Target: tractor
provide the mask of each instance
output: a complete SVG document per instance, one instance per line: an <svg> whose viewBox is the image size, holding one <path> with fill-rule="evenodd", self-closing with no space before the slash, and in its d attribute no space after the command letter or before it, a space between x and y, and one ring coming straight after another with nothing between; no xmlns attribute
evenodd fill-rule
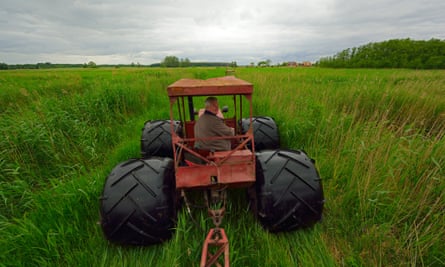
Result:
<svg viewBox="0 0 445 267"><path fill-rule="evenodd" d="M245 188L251 210L264 229L274 233L294 230L299 228L308 227L321 220L324 201L323 191L320 177L313 161L303 150L280 149L280 138L277 124L273 118L265 116L253 116L253 84L233 76L225 76L206 80L194 79L181 79L168 86L167 91L170 104L170 119L146 121L142 130L140 158L128 160L117 165L106 179L100 202L101 227L106 238L114 243L136 245L149 245L163 242L171 238L175 231L178 209L181 203L190 209L188 196L192 191L201 195L215 226L208 233L203 245L201 255L201 266L220 265L229 267L229 242L223 228L220 227L225 213L227 190L238 188ZM216 96L226 102L233 103L231 114L221 117L225 124L234 129L234 135L217 137L201 138L207 140L230 140L231 150L225 151L204 151L196 149L194 145L199 139L194 136L194 126L199 117L199 111L194 107L196 100L210 96ZM228 113L228 106L222 108L222 113Z"/></svg>

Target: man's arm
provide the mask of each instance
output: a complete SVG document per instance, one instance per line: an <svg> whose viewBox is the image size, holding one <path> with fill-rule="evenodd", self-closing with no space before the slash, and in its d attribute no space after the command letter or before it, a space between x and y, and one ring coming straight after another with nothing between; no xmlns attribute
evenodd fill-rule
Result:
<svg viewBox="0 0 445 267"><path fill-rule="evenodd" d="M234 129L225 125L225 124L222 119L218 118L215 115L215 119L213 125L213 129L215 134L219 136L233 136L234 134Z"/></svg>

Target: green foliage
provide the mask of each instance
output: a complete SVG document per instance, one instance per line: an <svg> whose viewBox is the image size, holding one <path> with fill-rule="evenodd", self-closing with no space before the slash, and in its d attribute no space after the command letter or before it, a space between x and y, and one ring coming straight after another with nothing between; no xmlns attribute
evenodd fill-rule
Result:
<svg viewBox="0 0 445 267"><path fill-rule="evenodd" d="M271 64L271 60L269 59L266 60L258 62L257 66L262 67L269 67Z"/></svg>
<svg viewBox="0 0 445 267"><path fill-rule="evenodd" d="M323 221L309 229L275 235L263 230L248 210L244 190L229 191L227 212L222 224L230 240L230 259L233 266L442 266L445 262L444 246L445 160L445 78L441 71L292 68L238 68L235 75L254 84L254 115L273 116L279 125L283 146L295 149L304 148L315 160L323 181L326 201ZM139 155L140 130L146 120L168 118L169 112L165 88L179 78L208 78L225 75L225 68L197 68L177 69L155 68L4 71L0 73L2 88L0 92L0 170L0 266L197 266L206 232L212 225L205 210L195 208L192 213L194 222L184 208L180 210L176 232L172 240L160 245L145 247L123 247L110 244L104 239L99 224L99 199L105 178L117 163Z"/></svg>
<svg viewBox="0 0 445 267"><path fill-rule="evenodd" d="M164 67L179 67L180 63L179 59L175 56L166 56L162 62L161 61L161 66Z"/></svg>
<svg viewBox="0 0 445 267"><path fill-rule="evenodd" d="M179 64L180 67L190 67L191 65L191 63L189 59L188 58L182 59L181 57Z"/></svg>
<svg viewBox="0 0 445 267"><path fill-rule="evenodd" d="M190 67L192 63L191 62L188 58L182 59L184 58L179 59L175 56L166 56L159 66L164 67Z"/></svg>
<svg viewBox="0 0 445 267"><path fill-rule="evenodd" d="M44 63L30 64L9 64L9 65L5 63L0 64L0 70L13 69L44 69L65 68L78 68L85 67L86 64L56 64L48 62Z"/></svg>
<svg viewBox="0 0 445 267"><path fill-rule="evenodd" d="M407 39L396 39L377 43L370 43L359 47L349 48L338 53L334 56L320 59L318 63L320 67L353 68L400 68L423 69L445 69L445 40L433 39L426 41L419 41Z"/></svg>
<svg viewBox="0 0 445 267"><path fill-rule="evenodd" d="M89 63L85 63L83 67L86 68L97 68L97 64L95 62L91 61L87 62Z"/></svg>
<svg viewBox="0 0 445 267"><path fill-rule="evenodd" d="M162 62L160 63L149 65L152 67L174 67L172 68L179 67L226 67L228 66L233 67L237 67L237 63L234 61L230 63L222 62L192 62L187 58L183 59L183 58L179 59L175 56L166 56Z"/></svg>

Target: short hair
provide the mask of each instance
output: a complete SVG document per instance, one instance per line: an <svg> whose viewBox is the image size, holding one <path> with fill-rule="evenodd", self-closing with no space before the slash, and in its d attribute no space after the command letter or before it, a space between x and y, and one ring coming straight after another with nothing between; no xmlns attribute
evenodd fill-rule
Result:
<svg viewBox="0 0 445 267"><path fill-rule="evenodd" d="M217 98L212 96L208 97L207 97L205 101L205 106L206 108L211 106L218 102Z"/></svg>

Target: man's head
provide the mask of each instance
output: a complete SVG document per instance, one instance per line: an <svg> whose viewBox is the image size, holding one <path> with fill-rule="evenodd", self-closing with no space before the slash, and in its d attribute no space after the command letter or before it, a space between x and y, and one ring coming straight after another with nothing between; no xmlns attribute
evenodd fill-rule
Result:
<svg viewBox="0 0 445 267"><path fill-rule="evenodd" d="M217 114L219 110L218 101L216 97L208 97L205 101L205 109L215 114Z"/></svg>

